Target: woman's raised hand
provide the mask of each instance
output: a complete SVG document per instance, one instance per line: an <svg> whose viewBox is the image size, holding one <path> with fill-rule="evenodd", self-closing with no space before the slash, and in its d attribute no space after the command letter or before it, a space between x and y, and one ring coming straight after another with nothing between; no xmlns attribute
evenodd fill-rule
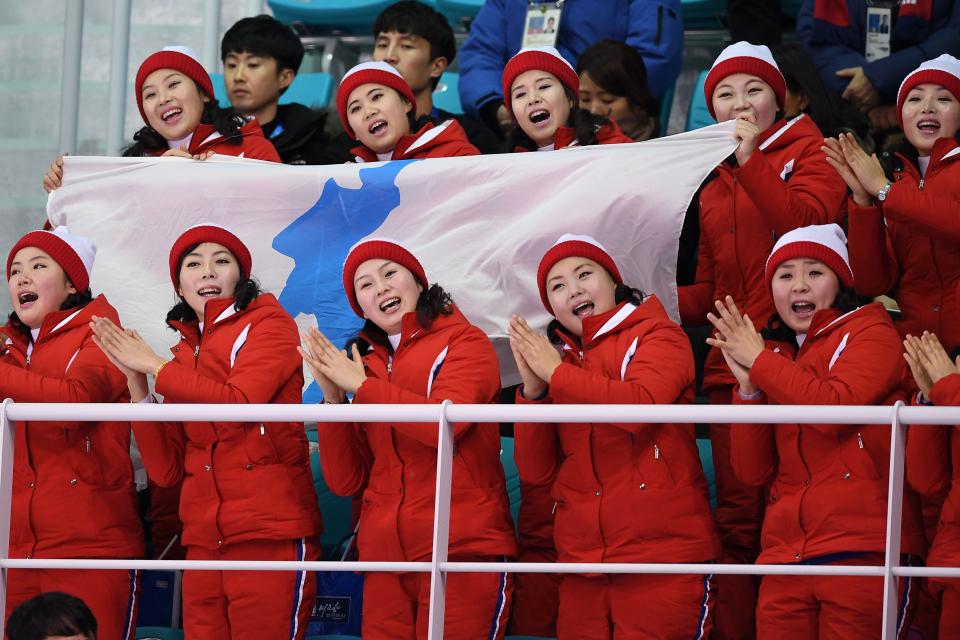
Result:
<svg viewBox="0 0 960 640"><path fill-rule="evenodd" d="M298 350L320 386L325 398L342 403L345 392L355 394L367 377L358 347L354 344L352 348L353 360L347 355L347 351L338 349L316 327L311 327L303 337L303 345Z"/></svg>

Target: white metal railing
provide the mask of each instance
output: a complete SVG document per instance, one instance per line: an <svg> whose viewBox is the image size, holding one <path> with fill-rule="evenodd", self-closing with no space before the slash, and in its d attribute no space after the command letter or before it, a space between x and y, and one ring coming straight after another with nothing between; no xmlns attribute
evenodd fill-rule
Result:
<svg viewBox="0 0 960 640"><path fill-rule="evenodd" d="M884 577L885 584L883 607L883 639L896 638L897 577L960 577L960 568L899 566L900 528L904 474L905 425L960 425L960 408L891 406L887 407L831 406L573 405L455 405L449 402L429 405L246 405L154 404L17 404L7 399L0 409L0 616L3 620L8 568L217 570L400 571L431 573L430 614L428 636L431 640L442 638L445 600L445 574L457 572L817 575ZM452 423L459 422L520 422L673 423L820 423L892 425L885 563L880 566L687 564L450 562L447 557L453 444ZM9 543L14 424L20 421L61 421L177 421L192 420L294 422L437 422L439 431L433 550L431 562L312 562L47 559L8 559Z"/></svg>

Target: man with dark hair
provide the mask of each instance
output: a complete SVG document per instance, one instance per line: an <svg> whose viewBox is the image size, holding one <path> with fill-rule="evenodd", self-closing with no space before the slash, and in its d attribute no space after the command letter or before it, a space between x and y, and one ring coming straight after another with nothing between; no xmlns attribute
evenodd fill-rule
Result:
<svg viewBox="0 0 960 640"><path fill-rule="evenodd" d="M97 623L91 611L82 600L71 595L58 592L48 592L35 597L21 604L8 618L5 630L7 640L97 640Z"/></svg>
<svg viewBox="0 0 960 640"><path fill-rule="evenodd" d="M426 4L413 0L403 0L384 9L375 21L373 32L375 38L374 59L387 62L396 68L411 87L415 96L418 117L427 116L438 123L455 118L463 127L471 143L483 153L495 153L502 150L498 138L479 122L466 116L443 111L434 106L432 95L438 84L441 76L454 60L457 54L454 33L445 16Z"/></svg>
<svg viewBox="0 0 960 640"><path fill-rule="evenodd" d="M283 162L287 164L323 164L342 160L329 154L328 139L324 131L326 114L297 103L278 105L280 97L293 81L304 57L304 49L299 39L289 28L270 16L261 15L242 19L236 23L224 34L221 44L221 57L224 68L224 80L231 105L245 115L255 116L261 125L264 134L275 146Z"/></svg>

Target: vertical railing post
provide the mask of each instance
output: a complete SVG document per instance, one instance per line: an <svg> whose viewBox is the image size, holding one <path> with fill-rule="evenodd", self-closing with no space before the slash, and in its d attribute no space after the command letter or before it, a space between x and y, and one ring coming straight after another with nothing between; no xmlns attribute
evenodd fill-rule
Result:
<svg viewBox="0 0 960 640"><path fill-rule="evenodd" d="M209 73L214 73L218 72L221 8L221 0L204 0L203 43L201 62Z"/></svg>
<svg viewBox="0 0 960 640"><path fill-rule="evenodd" d="M452 460L454 443L452 425L447 421L446 411L451 402L447 400L440 405L440 415L438 433L437 473L433 544L431 567L431 583L428 640L442 640L444 625L446 575L440 568L441 563L445 563L448 558L449 525L452 479Z"/></svg>
<svg viewBox="0 0 960 640"><path fill-rule="evenodd" d="M76 152L78 141L78 120L80 96L83 21L84 17L84 0L69 0L66 4L66 11L62 65L59 140L59 152L72 154Z"/></svg>
<svg viewBox="0 0 960 640"><path fill-rule="evenodd" d="M886 532L882 640L893 640L897 639L897 629L899 604L898 589L898 578L893 573L894 568L899 567L904 479L904 466L906 434L899 417L899 410L903 403L899 401L894 405L891 427L888 498Z"/></svg>
<svg viewBox="0 0 960 640"><path fill-rule="evenodd" d="M8 398L0 406L0 559L6 560L9 556L9 541L12 499L12 487L14 456L14 423L8 418L7 411L13 401ZM6 620L5 611L8 570L5 566L0 571L0 621Z"/></svg>
<svg viewBox="0 0 960 640"><path fill-rule="evenodd" d="M127 87L128 56L130 39L131 0L114 0L111 45L111 62L110 67L107 135L106 156L119 156L123 144Z"/></svg>

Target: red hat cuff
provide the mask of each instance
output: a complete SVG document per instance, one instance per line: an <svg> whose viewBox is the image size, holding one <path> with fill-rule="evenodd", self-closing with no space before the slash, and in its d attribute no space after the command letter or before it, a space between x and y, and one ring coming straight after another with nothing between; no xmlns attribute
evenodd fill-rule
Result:
<svg viewBox="0 0 960 640"><path fill-rule="evenodd" d="M19 251L27 247L35 247L45 252L60 266L75 288L80 292L86 291L90 286L90 271L92 267L96 249L86 238L70 235L65 227L58 227L53 231L35 231L27 233L13 246L8 255L7 266L7 279L10 279L14 259ZM71 242L77 245L71 247ZM83 256L77 251L83 251Z"/></svg>
<svg viewBox="0 0 960 640"><path fill-rule="evenodd" d="M913 88L923 84L933 84L943 86L953 95L956 100L960 101L960 77L945 70L930 68L916 70L905 78L898 92L897 105L897 116L900 127L904 127L902 113L908 95Z"/></svg>
<svg viewBox="0 0 960 640"><path fill-rule="evenodd" d="M843 285L849 288L853 288L854 278L850 266L837 252L822 244L810 241L800 241L788 244L775 251L769 258L765 270L765 279L768 290L772 290L772 279L777 268L785 262L799 258L806 258L816 260L823 263L833 271Z"/></svg>
<svg viewBox="0 0 960 640"><path fill-rule="evenodd" d="M344 263L343 270L343 287L352 308L356 315L362 318L364 314L356 295L354 284L355 275L358 268L365 262L372 259L381 259L391 261L404 267L410 271L418 283L425 289L430 286L423 266L413 254L399 243L393 240L373 238L359 242L351 248Z"/></svg>
<svg viewBox="0 0 960 640"><path fill-rule="evenodd" d="M241 278L250 278L252 270L252 257L248 248L237 236L227 229L218 225L210 224L201 224L188 229L180 235L171 248L169 256L169 268L171 280L175 288L179 287L179 276L178 269L181 258L192 247L208 242L220 244L229 250L237 260L240 268Z"/></svg>

